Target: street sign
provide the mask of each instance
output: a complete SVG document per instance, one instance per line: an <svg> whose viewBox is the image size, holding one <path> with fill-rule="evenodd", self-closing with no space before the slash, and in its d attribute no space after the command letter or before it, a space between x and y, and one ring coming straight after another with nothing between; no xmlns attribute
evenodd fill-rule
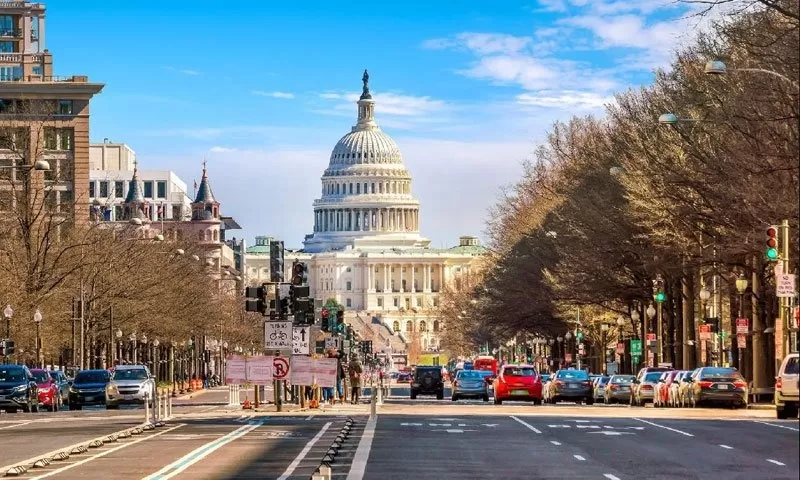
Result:
<svg viewBox="0 0 800 480"><path fill-rule="evenodd" d="M746 348L747 344L747 339L746 335L738 334L737 337L737 347L741 349Z"/></svg>
<svg viewBox="0 0 800 480"><path fill-rule="evenodd" d="M702 340L706 340L706 341L711 339L711 325L709 324L699 325L699 339Z"/></svg>
<svg viewBox="0 0 800 480"><path fill-rule="evenodd" d="M289 359L286 357L274 357L273 362L273 378L280 380L285 379L289 373Z"/></svg>
<svg viewBox="0 0 800 480"><path fill-rule="evenodd" d="M651 342L656 341L656 334L654 333L647 333L646 338L648 342Z"/></svg>
<svg viewBox="0 0 800 480"><path fill-rule="evenodd" d="M280 321L276 322L265 322L265 336L264 345L266 350L281 349L292 350L292 339L293 335L292 328L292 323L287 321Z"/></svg>
<svg viewBox="0 0 800 480"><path fill-rule="evenodd" d="M325 348L328 349L340 349L340 341L341 337L335 336L333 337L329 337L325 339Z"/></svg>
<svg viewBox="0 0 800 480"><path fill-rule="evenodd" d="M292 355L306 355L310 353L309 349L310 343L310 327L293 327L293 333L292 344L293 346Z"/></svg>
<svg viewBox="0 0 800 480"><path fill-rule="evenodd" d="M749 331L749 319L745 318L738 318L736 321L736 333L739 335L746 335Z"/></svg>
<svg viewBox="0 0 800 480"><path fill-rule="evenodd" d="M776 296L780 298L790 298L796 295L796 274L782 274L776 274Z"/></svg>
<svg viewBox="0 0 800 480"><path fill-rule="evenodd" d="M630 342L630 352L632 356L641 356L642 350L642 341L638 339L631 339Z"/></svg>

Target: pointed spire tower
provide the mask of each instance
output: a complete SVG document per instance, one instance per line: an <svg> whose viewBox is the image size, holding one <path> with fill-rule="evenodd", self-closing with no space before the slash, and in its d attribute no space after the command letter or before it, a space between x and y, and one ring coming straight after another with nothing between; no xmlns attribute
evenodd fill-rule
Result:
<svg viewBox="0 0 800 480"><path fill-rule="evenodd" d="M198 188L195 200L192 204L192 221L220 221L219 203L215 199L208 179L206 162L204 161L201 181Z"/></svg>
<svg viewBox="0 0 800 480"><path fill-rule="evenodd" d="M143 193L143 186L138 173L138 166L135 162L134 167L133 176L129 182L127 195L123 205L123 216L122 220L129 221L135 218L139 218L144 222L149 222L151 217L151 205L145 199Z"/></svg>

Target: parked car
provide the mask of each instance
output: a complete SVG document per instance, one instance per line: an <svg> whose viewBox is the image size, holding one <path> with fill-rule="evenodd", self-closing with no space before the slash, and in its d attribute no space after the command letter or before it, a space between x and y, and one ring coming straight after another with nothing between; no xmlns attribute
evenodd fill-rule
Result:
<svg viewBox="0 0 800 480"><path fill-rule="evenodd" d="M38 391L37 384L29 369L23 365L0 365L0 409L8 413L15 413L19 408L25 412L37 412L39 403L38 398Z"/></svg>
<svg viewBox="0 0 800 480"><path fill-rule="evenodd" d="M489 389L484 377L474 370L460 370L455 377L451 388L452 392L451 398L453 402L463 398L482 398L486 403L489 399Z"/></svg>
<svg viewBox="0 0 800 480"><path fill-rule="evenodd" d="M673 368L659 367L647 367L641 369L633 383L631 395L631 405L638 406L644 406L645 403L653 401L656 386L663 372L673 371Z"/></svg>
<svg viewBox="0 0 800 480"><path fill-rule="evenodd" d="M692 379L692 387L695 406L704 403L723 403L734 407L747 406L748 400L748 384L737 369L724 367L702 367Z"/></svg>
<svg viewBox="0 0 800 480"><path fill-rule="evenodd" d="M654 392L653 403L654 407L664 407L669 405L669 394L672 383L680 371L676 370L672 371L664 372L659 379L658 383L654 387Z"/></svg>
<svg viewBox="0 0 800 480"><path fill-rule="evenodd" d="M61 396L55 381L50 374L48 370L42 369L31 369L31 373L37 384L38 399L38 404L43 407L52 412L58 411L61 405Z"/></svg>
<svg viewBox="0 0 800 480"><path fill-rule="evenodd" d="M75 376L69 392L69 410L81 410L84 406L95 405L107 405L108 401L107 389L111 379L111 374L106 370L81 370Z"/></svg>
<svg viewBox="0 0 800 480"><path fill-rule="evenodd" d="M551 380L549 396L550 402L554 404L560 401L573 401L579 404L584 401L589 405L593 405L594 401L591 381L588 373L582 370L568 369L557 371Z"/></svg>
<svg viewBox="0 0 800 480"><path fill-rule="evenodd" d="M437 399L442 400L444 397L444 384L441 367L437 366L416 366L414 370L411 382L410 395L410 399L415 399L419 395L436 395Z"/></svg>
<svg viewBox="0 0 800 480"><path fill-rule="evenodd" d="M69 404L69 395L70 381L62 370L52 370L49 372L51 377L54 380L58 390L61 397L61 406Z"/></svg>
<svg viewBox="0 0 800 480"><path fill-rule="evenodd" d="M111 381L107 393L107 408L112 409L118 409L121 404L143 404L148 399L154 398L156 391L156 386L154 377L150 374L149 369L143 365L119 365L115 369L111 376Z"/></svg>
<svg viewBox="0 0 800 480"><path fill-rule="evenodd" d="M606 385L603 399L605 404L618 403L630 403L631 389L635 377L632 375L614 375L609 378L608 382Z"/></svg>
<svg viewBox="0 0 800 480"><path fill-rule="evenodd" d="M541 379L534 366L528 365L506 365L501 368L497 377L493 382L494 388L494 403L500 405L504 400L513 401L519 400L526 401L531 401L536 405L541 405L543 397L542 389L543 387Z"/></svg>
<svg viewBox="0 0 800 480"><path fill-rule="evenodd" d="M610 378L611 377L603 375L595 378L593 385L593 390L594 400L600 402L604 401L605 391L606 386Z"/></svg>
<svg viewBox="0 0 800 480"><path fill-rule="evenodd" d="M797 353L787 354L783 361L776 377L775 388L775 400L777 419L798 418L798 406L800 402L800 360Z"/></svg>

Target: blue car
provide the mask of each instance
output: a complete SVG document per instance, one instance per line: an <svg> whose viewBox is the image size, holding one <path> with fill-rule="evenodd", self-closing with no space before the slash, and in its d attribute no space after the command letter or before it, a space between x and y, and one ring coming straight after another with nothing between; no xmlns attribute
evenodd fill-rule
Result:
<svg viewBox="0 0 800 480"><path fill-rule="evenodd" d="M100 405L106 406L108 402L107 389L111 379L111 375L109 371L105 370L82 370L77 373L69 390L69 410L81 410L83 406Z"/></svg>

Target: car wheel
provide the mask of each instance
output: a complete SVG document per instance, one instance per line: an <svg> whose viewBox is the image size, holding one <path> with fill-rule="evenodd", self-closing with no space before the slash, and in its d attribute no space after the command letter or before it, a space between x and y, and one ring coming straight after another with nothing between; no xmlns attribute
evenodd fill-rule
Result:
<svg viewBox="0 0 800 480"><path fill-rule="evenodd" d="M489 401L489 397L488 394L486 395L484 395L483 400L484 402L488 402Z"/></svg>
<svg viewBox="0 0 800 480"><path fill-rule="evenodd" d="M594 403L594 399L591 397L587 397L586 400L586 405L588 406L592 406Z"/></svg>
<svg viewBox="0 0 800 480"><path fill-rule="evenodd" d="M787 419L789 418L788 413L786 407L782 408L778 407L777 409L776 407L776 415L777 419L781 419L782 420Z"/></svg>
<svg viewBox="0 0 800 480"><path fill-rule="evenodd" d="M21 408L24 413L29 413L32 411L32 407L30 403L31 402L29 402L24 405Z"/></svg>
<svg viewBox="0 0 800 480"><path fill-rule="evenodd" d="M416 392L412 390L410 394L410 399L415 400L417 396L417 394Z"/></svg>
<svg viewBox="0 0 800 480"><path fill-rule="evenodd" d="M81 410L82 408L82 406L80 405L76 405L70 404L69 406L69 410L72 411Z"/></svg>
<svg viewBox="0 0 800 480"><path fill-rule="evenodd" d="M119 410L120 408L119 404L106 404L106 409L109 410Z"/></svg>
<svg viewBox="0 0 800 480"><path fill-rule="evenodd" d="M5 409L6 413L16 414L18 410L15 408L11 408L6 410Z"/></svg>
<svg viewBox="0 0 800 480"><path fill-rule="evenodd" d="M439 391L436 396L437 400L443 400L444 396L444 392L443 391Z"/></svg>
<svg viewBox="0 0 800 480"><path fill-rule="evenodd" d="M458 400L458 397L455 395L454 394L451 398L451 402L452 401L454 402Z"/></svg>
<svg viewBox="0 0 800 480"><path fill-rule="evenodd" d="M541 406L543 402L541 398L535 398L533 401L534 405Z"/></svg>
<svg viewBox="0 0 800 480"><path fill-rule="evenodd" d="M502 399L495 397L494 400L494 404L497 405L502 405Z"/></svg>

